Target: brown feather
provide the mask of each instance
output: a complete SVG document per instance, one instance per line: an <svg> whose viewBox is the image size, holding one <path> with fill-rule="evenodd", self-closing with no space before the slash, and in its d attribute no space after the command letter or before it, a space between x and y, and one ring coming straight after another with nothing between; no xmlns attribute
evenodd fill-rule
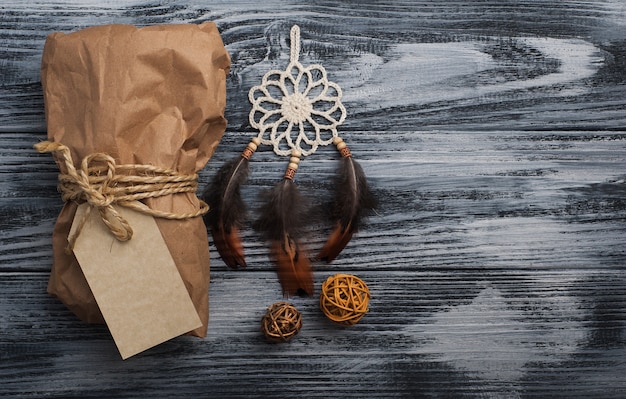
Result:
<svg viewBox="0 0 626 399"><path fill-rule="evenodd" d="M271 244L270 253L276 265L276 270L284 295L288 296L301 295L313 296L313 281L311 264L301 246L287 235L285 235L282 241L273 241Z"/></svg>
<svg viewBox="0 0 626 399"><path fill-rule="evenodd" d="M235 269L239 266L246 267L246 265L242 243L238 233L238 229L234 227L231 228L230 232L226 232L223 228L219 227L215 229L211 229L211 233L214 239L214 243L224 262L231 268Z"/></svg>
<svg viewBox="0 0 626 399"><path fill-rule="evenodd" d="M208 203L210 208L204 219L210 230L216 247L223 261L231 268L246 267L243 247L238 232L242 225L246 215L246 207L241 195L240 188L247 178L249 173L249 161L243 155L226 163L220 168L203 194L203 199Z"/></svg>
<svg viewBox="0 0 626 399"><path fill-rule="evenodd" d="M313 295L313 279L311 267L308 257L299 242L304 231L303 227L307 212L307 201L300 193L295 183L289 178L284 178L270 190L264 193L264 204L259 210L259 216L254 227L262 232L271 245L271 255L277 269L277 273L285 295Z"/></svg>
<svg viewBox="0 0 626 399"><path fill-rule="evenodd" d="M352 157L348 150L348 155L342 157L339 170L339 175L334 203L332 207L333 217L337 225L318 255L318 258L324 260L328 263L332 262L346 246L362 223L363 219L377 207L377 201L368 184L362 168Z"/></svg>
<svg viewBox="0 0 626 399"><path fill-rule="evenodd" d="M343 227L341 223L337 223L325 244L318 254L318 258L324 260L329 263L333 261L346 246L351 239L355 231L349 228L351 226Z"/></svg>

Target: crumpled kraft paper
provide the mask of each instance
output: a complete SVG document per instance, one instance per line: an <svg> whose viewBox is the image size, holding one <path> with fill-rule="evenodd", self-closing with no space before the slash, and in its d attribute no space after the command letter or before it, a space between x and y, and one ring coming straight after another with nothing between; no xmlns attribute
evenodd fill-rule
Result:
<svg viewBox="0 0 626 399"><path fill-rule="evenodd" d="M59 142L70 148L75 165L92 152L104 152L114 157L118 164L147 164L176 170L183 174L192 174L203 168L213 153L225 130L226 77L230 67L230 59L215 25L209 22L198 25L168 25L139 28L128 25L110 25L87 28L70 34L53 33L48 36L44 49L41 72L49 140ZM156 218L158 226L204 326L189 333L199 336L206 335L208 316L209 252L206 228L201 217L179 221ZM59 215L53 233L53 265L47 291L56 296L83 321L101 324L103 318L75 257L65 253L68 235L77 206L76 202L67 202ZM177 213L193 212L198 209L198 200L195 194L184 193L153 198L145 201L150 208Z"/></svg>

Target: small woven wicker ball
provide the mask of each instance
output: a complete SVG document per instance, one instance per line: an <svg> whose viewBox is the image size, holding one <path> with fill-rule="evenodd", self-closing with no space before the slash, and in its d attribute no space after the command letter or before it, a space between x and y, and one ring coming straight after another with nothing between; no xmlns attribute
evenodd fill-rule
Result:
<svg viewBox="0 0 626 399"><path fill-rule="evenodd" d="M276 302L269 307L262 319L262 331L268 340L274 342L287 342L300 331L302 324L302 320L300 312L291 304L286 302Z"/></svg>
<svg viewBox="0 0 626 399"><path fill-rule="evenodd" d="M368 305L370 297L369 289L364 281L353 275L343 274L336 274L329 277L322 285L320 297L320 306L323 312L331 321L344 325L354 325L363 317L368 310Z"/></svg>

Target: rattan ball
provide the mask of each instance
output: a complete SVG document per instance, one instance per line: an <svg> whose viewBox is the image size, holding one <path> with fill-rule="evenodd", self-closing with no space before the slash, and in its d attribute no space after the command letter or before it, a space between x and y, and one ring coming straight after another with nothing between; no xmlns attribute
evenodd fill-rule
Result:
<svg viewBox="0 0 626 399"><path fill-rule="evenodd" d="M335 274L327 279L322 285L320 297L320 306L324 314L333 322L343 325L354 325L363 317L368 310L368 305L370 297L369 289L364 281L353 275L343 274Z"/></svg>
<svg viewBox="0 0 626 399"><path fill-rule="evenodd" d="M287 342L300 331L302 324L302 320L300 312L291 304L286 302L276 302L269 307L262 319L262 331L267 339L272 342Z"/></svg>

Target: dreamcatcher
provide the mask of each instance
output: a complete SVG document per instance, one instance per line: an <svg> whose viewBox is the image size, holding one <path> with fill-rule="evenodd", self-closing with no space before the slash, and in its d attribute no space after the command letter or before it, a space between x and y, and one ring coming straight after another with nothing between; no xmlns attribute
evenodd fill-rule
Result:
<svg viewBox="0 0 626 399"><path fill-rule="evenodd" d="M300 28L295 24L290 33L290 62L284 71L272 70L263 76L261 84L250 89L248 98L252 104L249 119L251 126L259 130L259 134L250 141L240 156L224 164L214 177L203 197L211 208L205 217L218 251L226 264L232 268L246 267L246 263L239 231L243 225L246 207L239 190L249 174L249 160L260 145L271 145L276 156L290 158L282 180L266 193L256 224L270 242L270 255L275 265L284 295L313 295L313 280L310 259L301 242L306 216L306 203L293 180L302 158L315 153L319 146L335 145L341 156L337 187L332 210L335 227L316 258L331 262L343 250L360 226L363 218L376 207L376 201L369 188L362 168L353 158L349 149L336 130L346 117L346 110L341 102L342 92L338 85L328 80L326 70L320 65L316 64L305 67L299 62L300 46Z"/></svg>

